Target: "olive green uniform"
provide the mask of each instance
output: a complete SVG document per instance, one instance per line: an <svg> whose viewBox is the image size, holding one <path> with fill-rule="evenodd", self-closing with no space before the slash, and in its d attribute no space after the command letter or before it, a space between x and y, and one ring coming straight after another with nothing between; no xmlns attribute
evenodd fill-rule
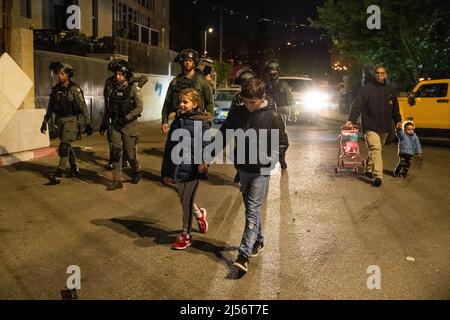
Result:
<svg viewBox="0 0 450 320"><path fill-rule="evenodd" d="M78 134L78 119L81 114L83 116L86 125L90 123L89 115L82 91L78 85L71 81L69 81L69 85L67 87L60 83L53 87L51 93L47 111L44 117L44 122L46 125L51 118L53 113L55 114L55 123L57 130L57 134L60 141L58 151L60 158L58 167L58 171L65 171L68 160L72 168L76 167L76 159L71 144L76 138Z"/></svg>
<svg viewBox="0 0 450 320"><path fill-rule="evenodd" d="M179 93L183 90L187 88L193 88L198 91L202 99L203 107L204 110L212 115L214 112L214 102L212 90L211 85L202 75L196 72L191 80L182 73L177 76L170 82L164 104L163 106L161 115L162 119L162 123L168 123L169 114L177 111L179 107Z"/></svg>
<svg viewBox="0 0 450 320"><path fill-rule="evenodd" d="M139 162L137 156L137 144L139 133L137 120L143 111L143 103L142 94L138 82L129 83L125 86L114 85L110 91L105 109L103 120L103 125L107 124L109 130L108 134L111 142L111 161L113 164L114 181L120 181L122 177L122 162L123 152L125 152L127 158L135 174L139 172Z"/></svg>

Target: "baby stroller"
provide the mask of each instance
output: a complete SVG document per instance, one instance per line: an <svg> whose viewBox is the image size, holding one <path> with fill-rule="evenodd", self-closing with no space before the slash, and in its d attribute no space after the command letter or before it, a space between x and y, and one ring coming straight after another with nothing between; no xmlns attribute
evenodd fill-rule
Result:
<svg viewBox="0 0 450 320"><path fill-rule="evenodd" d="M358 138L359 127L354 125L350 128L345 126L341 127L341 133L339 136L339 150L337 167L335 169L335 174L337 174L341 171L347 171L351 170L356 174L358 174L358 169L360 166L365 167L365 161L361 160L359 151Z"/></svg>

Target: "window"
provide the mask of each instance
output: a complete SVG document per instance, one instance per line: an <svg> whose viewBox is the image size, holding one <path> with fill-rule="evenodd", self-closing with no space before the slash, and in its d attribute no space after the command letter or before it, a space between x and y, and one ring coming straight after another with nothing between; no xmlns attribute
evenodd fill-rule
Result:
<svg viewBox="0 0 450 320"><path fill-rule="evenodd" d="M32 18L31 1L32 0L20 0L20 12L21 16L26 18L30 19Z"/></svg>
<svg viewBox="0 0 450 320"><path fill-rule="evenodd" d="M156 30L151 30L151 43L149 43L153 46L158 46L159 42L159 32L155 31Z"/></svg>
<svg viewBox="0 0 450 320"><path fill-rule="evenodd" d="M425 97L429 98L438 97L445 97L447 96L448 88L448 84L444 83L440 83L436 84L425 84L419 87L418 91L416 92L415 97Z"/></svg>

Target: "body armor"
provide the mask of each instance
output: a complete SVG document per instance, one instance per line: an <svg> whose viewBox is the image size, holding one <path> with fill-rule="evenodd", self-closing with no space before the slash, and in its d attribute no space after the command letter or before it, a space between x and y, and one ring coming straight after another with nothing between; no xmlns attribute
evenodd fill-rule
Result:
<svg viewBox="0 0 450 320"><path fill-rule="evenodd" d="M267 83L266 87L267 95L271 97L275 102L277 106L277 108L283 107L287 107L289 105L289 101L287 92L284 91L279 81L277 80L272 80Z"/></svg>
<svg viewBox="0 0 450 320"><path fill-rule="evenodd" d="M129 85L125 88L117 87L112 90L109 102L110 106L109 110L110 112L109 116L113 122L118 120L118 119L126 117L135 107L135 101L131 95L132 87L133 86Z"/></svg>
<svg viewBox="0 0 450 320"><path fill-rule="evenodd" d="M173 87L173 99L172 110L168 113L172 112L176 112L179 108L179 94L180 94L182 90L189 88L195 88L196 80L196 76L193 77L195 78L191 79L184 77L177 79L176 83Z"/></svg>
<svg viewBox="0 0 450 320"><path fill-rule="evenodd" d="M69 85L68 87L60 86L56 87L52 92L54 103L55 115L58 117L63 117L76 116L81 113L81 109L77 104L73 93L71 89L73 85Z"/></svg>

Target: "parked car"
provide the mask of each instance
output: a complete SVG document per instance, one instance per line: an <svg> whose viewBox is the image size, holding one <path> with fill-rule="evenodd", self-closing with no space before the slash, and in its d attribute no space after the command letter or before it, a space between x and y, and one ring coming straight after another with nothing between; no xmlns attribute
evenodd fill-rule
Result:
<svg viewBox="0 0 450 320"><path fill-rule="evenodd" d="M236 95L240 90L239 88L235 88L231 87L232 88L219 88L216 93L215 98L214 123L223 123L227 117L233 100Z"/></svg>
<svg viewBox="0 0 450 320"><path fill-rule="evenodd" d="M327 102L328 98L327 94L318 89L313 80L308 77L280 77L279 79L288 83L295 101L295 106L293 110L291 110L290 119L291 122L304 121L308 121L314 125L317 121L319 111L327 106Z"/></svg>
<svg viewBox="0 0 450 320"><path fill-rule="evenodd" d="M440 135L450 136L450 95L449 91L450 79L438 79L434 80L422 80L417 83L411 92L408 97L398 97L400 110L403 120L409 120L413 121L417 130Z"/></svg>

